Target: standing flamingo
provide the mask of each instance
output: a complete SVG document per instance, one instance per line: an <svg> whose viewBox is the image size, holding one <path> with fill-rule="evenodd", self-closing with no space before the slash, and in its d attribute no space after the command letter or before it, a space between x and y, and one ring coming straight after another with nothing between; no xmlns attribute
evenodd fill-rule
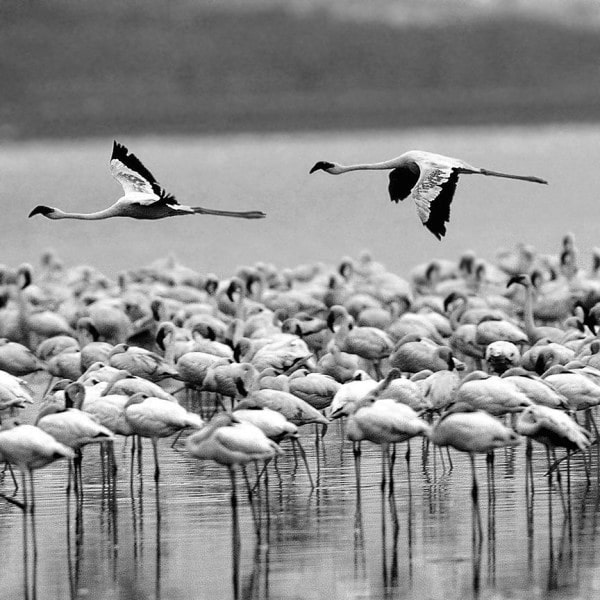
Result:
<svg viewBox="0 0 600 600"><path fill-rule="evenodd" d="M475 453L482 453L487 454L497 448L517 445L520 441L519 436L512 430L503 425L499 420L482 410L476 410L462 402L459 402L443 415L433 428L429 437L431 442L439 446L451 446L460 451L469 453L472 471L472 488L471 493L477 514L478 531L482 532L481 519L478 508L478 486L475 467Z"/></svg>
<svg viewBox="0 0 600 600"><path fill-rule="evenodd" d="M73 459L75 455L72 449L57 441L54 437L34 425L15 425L0 432L0 460L13 464L21 471L24 491L24 500L22 504L10 497L0 494L4 498L26 511L29 510L33 515L35 503L33 475L32 470L45 466L54 461L61 458ZM31 502L28 501L25 475L29 475L31 491Z"/></svg>
<svg viewBox="0 0 600 600"><path fill-rule="evenodd" d="M240 548L240 535L236 478L234 467L256 460L268 460L283 453L280 447L265 435L261 429L251 423L238 420L236 416L229 413L219 413L204 428L188 437L186 444L188 450L195 457L201 460L213 460L219 464L227 466L230 474L231 486L233 572L234 598L238 598L239 583L237 574L239 566Z"/></svg>
<svg viewBox="0 0 600 600"><path fill-rule="evenodd" d="M55 404L49 404L39 412L35 424L41 429L63 444L73 449L75 453L73 475L78 503L83 500L81 465L82 461L81 447L90 443L114 442L114 437L111 431L97 422L88 414L81 410L85 396L85 389L82 384L75 382L68 385L64 391L64 409ZM69 481L69 490L71 481Z"/></svg>
<svg viewBox="0 0 600 600"><path fill-rule="evenodd" d="M194 413L190 413L176 403L155 397L151 397L144 393L139 392L131 396L125 405L125 417L135 435L151 438L153 447L155 468L154 473L154 478L157 483L160 475L157 446L159 438L169 436L186 428L200 429L204 426L202 419Z"/></svg>
<svg viewBox="0 0 600 600"><path fill-rule="evenodd" d="M522 180L543 184L548 184L545 180L531 176L515 175L478 168L458 159L422 151L409 151L396 158L384 162L356 164L347 166L320 160L311 168L310 173L320 170L335 175L357 170L390 170L388 191L392 201L397 202L403 200L409 196L415 201L418 215L424 225L440 240L446 233L445 223L449 221L451 204L460 174L476 174Z"/></svg>

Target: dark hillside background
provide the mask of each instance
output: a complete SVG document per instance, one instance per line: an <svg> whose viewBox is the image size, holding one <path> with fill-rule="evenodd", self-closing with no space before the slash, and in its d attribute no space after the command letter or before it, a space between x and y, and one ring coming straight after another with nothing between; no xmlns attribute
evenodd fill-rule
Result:
<svg viewBox="0 0 600 600"><path fill-rule="evenodd" d="M491 19L470 19L398 25L383 22L340 19L322 9L294 13L273 5L224 11L213 4L180 3L171 11L168 2L47 2L0 0L0 138L60 137L144 133L185 133L413 126L544 121L593 120L600 118L600 32L554 21L505 15Z"/></svg>

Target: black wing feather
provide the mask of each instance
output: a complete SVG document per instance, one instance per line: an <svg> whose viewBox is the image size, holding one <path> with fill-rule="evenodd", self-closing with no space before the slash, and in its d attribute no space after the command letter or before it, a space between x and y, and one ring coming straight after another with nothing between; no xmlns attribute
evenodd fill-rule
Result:
<svg viewBox="0 0 600 600"><path fill-rule="evenodd" d="M440 185L441 190L435 199L431 202L429 218L424 224L439 240L446 234L446 228L445 223L449 222L450 214L450 206L458 183L459 171L453 168L451 174L447 181Z"/></svg>
<svg viewBox="0 0 600 600"><path fill-rule="evenodd" d="M416 162L411 162L394 169L389 173L389 184L388 189L391 201L398 202L407 198L418 181L420 176L420 168Z"/></svg>
<svg viewBox="0 0 600 600"><path fill-rule="evenodd" d="M173 205L178 203L174 196L166 191L157 181L150 171L146 168L140 160L123 145L114 140L111 160L116 159L123 163L125 166L134 171L150 183L153 191L160 199L154 204L169 204Z"/></svg>

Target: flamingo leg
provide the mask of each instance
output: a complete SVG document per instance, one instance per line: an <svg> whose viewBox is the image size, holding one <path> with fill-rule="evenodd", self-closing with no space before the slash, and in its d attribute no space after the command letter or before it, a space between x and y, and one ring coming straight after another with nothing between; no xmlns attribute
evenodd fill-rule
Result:
<svg viewBox="0 0 600 600"><path fill-rule="evenodd" d="M232 521L232 543L233 565L232 581L234 592L234 598L239 598L239 575L240 553L240 536L238 510L237 488L234 467L230 465L228 466L231 483L231 497Z"/></svg>
<svg viewBox="0 0 600 600"><path fill-rule="evenodd" d="M357 503L360 503L361 477L361 470L360 466L361 456L361 449L360 442L353 442L353 449L355 472L356 479L357 497Z"/></svg>
<svg viewBox="0 0 600 600"><path fill-rule="evenodd" d="M533 498L534 490L533 467L532 460L532 443L531 438L528 437L526 443L525 457L526 459L526 494L527 498Z"/></svg>
<svg viewBox="0 0 600 600"><path fill-rule="evenodd" d="M77 449L75 452L75 457L73 460L74 470L75 492L76 497L78 505L81 506L83 502L82 475L82 471L81 467L82 463L82 457L81 450Z"/></svg>
<svg viewBox="0 0 600 600"><path fill-rule="evenodd" d="M22 483L24 500L22 508L23 512L23 540L24 568L25 578L24 576L25 596L25 600L29 600L28 577L29 568L28 563L28 554L27 550L28 546L28 521L27 517L28 507L28 498L26 486L26 479L24 471L22 471Z"/></svg>
<svg viewBox="0 0 600 600"><path fill-rule="evenodd" d="M0 497L2 498L11 504L15 505L16 506L22 510L26 510L26 504L14 498L3 493L0 493Z"/></svg>
<svg viewBox="0 0 600 600"><path fill-rule="evenodd" d="M494 451L487 452L486 461L488 476L488 488L491 492L491 496L495 501L495 472L494 468L495 464L495 460Z"/></svg>
<svg viewBox="0 0 600 600"><path fill-rule="evenodd" d="M476 476L475 457L473 453L469 453L472 471L472 487L471 494L473 502L473 507L474 517L476 520L476 525L480 540L481 539L483 530L482 527L481 516L479 508L479 493L478 484Z"/></svg>
<svg viewBox="0 0 600 600"><path fill-rule="evenodd" d="M299 439L292 440L297 445L306 468L311 488L311 489L315 489L315 485L311 474L306 455L305 451Z"/></svg>
<svg viewBox="0 0 600 600"><path fill-rule="evenodd" d="M258 474L257 477L256 481L254 485L249 487L250 498L251 500L252 494L259 485L261 477L266 471L268 465L272 459L268 459L266 460L265 460L262 468Z"/></svg>
<svg viewBox="0 0 600 600"><path fill-rule="evenodd" d="M34 584L34 589L33 593L35 598L35 575L38 556L37 555L37 536L35 518L35 497L34 484L33 471L29 469L30 493L30 498L31 498L29 510L31 519L31 532L33 551L33 570L34 574L33 578Z"/></svg>
<svg viewBox="0 0 600 600"><path fill-rule="evenodd" d="M158 451L157 446L158 442L158 438L155 437L151 438L152 442L154 459L154 467L155 465L154 474L154 478L155 482L158 482L160 475L160 471L158 459Z"/></svg>
<svg viewBox="0 0 600 600"><path fill-rule="evenodd" d="M394 474L393 472L396 460L396 444L392 443L390 448L388 448L389 471L390 491L389 489L391 495L393 493L394 485ZM407 453L410 457L410 449L408 449ZM407 466L411 463L407 460Z"/></svg>
<svg viewBox="0 0 600 600"><path fill-rule="evenodd" d="M319 431L318 425L319 424L315 423L315 452L317 467L317 485L320 480L320 469L321 467L320 462L321 462L320 458L320 454Z"/></svg>
<svg viewBox="0 0 600 600"><path fill-rule="evenodd" d="M380 490L383 496L385 491L387 480L387 470L386 463L387 447L384 443L381 446L381 473Z"/></svg>
<svg viewBox="0 0 600 600"><path fill-rule="evenodd" d="M446 451L449 464L449 471L450 473L453 469L453 464L450 452L449 447L446 447Z"/></svg>
<svg viewBox="0 0 600 600"><path fill-rule="evenodd" d="M181 429L176 435L173 441L170 446L172 448L174 448L177 442L181 436L184 430L185 429Z"/></svg>
<svg viewBox="0 0 600 600"><path fill-rule="evenodd" d="M133 492L134 470L135 459L136 439L135 434L132 438L132 445L130 455L130 494L133 498Z"/></svg>
<svg viewBox="0 0 600 600"><path fill-rule="evenodd" d="M444 457L443 453L443 449L440 445L438 448L440 459L442 470L443 474L446 471Z"/></svg>
<svg viewBox="0 0 600 600"><path fill-rule="evenodd" d="M16 494L19 488L18 482L11 464L10 463L6 463L6 465L8 469L12 479L15 487L14 490L13 494Z"/></svg>
<svg viewBox="0 0 600 600"><path fill-rule="evenodd" d="M137 436L137 450L138 470L138 474L141 479L143 472L142 449L143 449L141 436Z"/></svg>
<svg viewBox="0 0 600 600"><path fill-rule="evenodd" d="M395 460L395 444L392 444L391 454L390 449L386 443L384 446L385 450L384 450L387 455L389 471L388 498L394 531L394 535L396 536L399 528L397 510L395 499L393 471Z"/></svg>
<svg viewBox="0 0 600 600"><path fill-rule="evenodd" d="M567 507L564 496L562 482L562 478L561 473L559 467L556 470L556 476L557 484L559 491L561 499L561 503L564 511L567 515ZM554 448L552 448L551 453L552 453L553 461L556 462L556 452Z"/></svg>
<svg viewBox="0 0 600 600"><path fill-rule="evenodd" d="M255 527L255 531L258 535L260 528L260 507L258 501L256 507L253 496L254 488L259 485L260 481L260 476L257 477L256 483L254 487L251 486L248 475L245 465L241 465L242 472L248 495L248 499L251 509L253 520ZM259 513L257 517L257 512ZM256 461L255 464L256 467Z"/></svg>

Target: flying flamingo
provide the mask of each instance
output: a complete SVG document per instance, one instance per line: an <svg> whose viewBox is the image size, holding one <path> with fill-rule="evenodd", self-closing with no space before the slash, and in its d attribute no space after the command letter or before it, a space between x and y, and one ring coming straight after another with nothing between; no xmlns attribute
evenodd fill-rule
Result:
<svg viewBox="0 0 600 600"><path fill-rule="evenodd" d="M357 170L390 170L388 191L392 201L397 202L411 196L416 204L418 215L424 225L440 240L446 233L445 223L449 221L451 204L460 174L476 174L522 180L544 184L548 184L545 180L531 176L515 175L478 168L458 159L422 151L409 151L396 158L384 162L355 164L347 166L325 161L319 161L311 168L310 173L320 170L335 175Z"/></svg>
<svg viewBox="0 0 600 600"><path fill-rule="evenodd" d="M29 217L40 214L52 220L63 219L98 220L116 217L128 217L138 219L159 219L167 217L202 214L244 218L248 219L265 218L265 213L258 211L237 212L217 210L200 207L192 207L179 204L175 197L162 188L151 173L134 154L130 153L126 147L114 141L110 164L111 174L120 183L124 190L124 195L108 208L92 213L69 213L56 208L40 205L36 206L30 213Z"/></svg>

